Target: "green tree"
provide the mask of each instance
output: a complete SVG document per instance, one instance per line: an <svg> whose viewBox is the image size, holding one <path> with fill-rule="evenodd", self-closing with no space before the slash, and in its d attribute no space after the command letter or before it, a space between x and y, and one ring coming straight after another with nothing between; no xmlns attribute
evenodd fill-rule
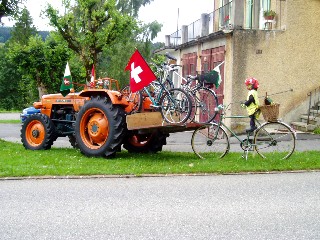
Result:
<svg viewBox="0 0 320 240"><path fill-rule="evenodd" d="M17 18L17 21L14 26L11 33L12 37L11 36L12 40L13 41L17 42L23 45L25 45L29 42L29 37L37 34L37 29L34 27L32 18L29 12L25 7L21 12Z"/></svg>
<svg viewBox="0 0 320 240"><path fill-rule="evenodd" d="M86 78L89 82L92 67L92 63L97 66L99 54L103 51L104 47L110 45L114 44L126 35L131 35L131 32L137 27L135 20L131 17L127 15L123 15L116 9L115 0L75 0L75 5L71 6L69 0L65 0L64 4L66 8L66 12L64 16L59 16L58 11L49 5L46 11L46 14L50 21L51 25L55 27L67 43L69 48L79 55L82 62L86 70Z"/></svg>
<svg viewBox="0 0 320 240"><path fill-rule="evenodd" d="M15 63L11 61L7 56L7 51L6 47L0 47L0 108L8 110L17 109L22 109L27 101L28 91L21 83L21 76L17 67Z"/></svg>
<svg viewBox="0 0 320 240"><path fill-rule="evenodd" d="M26 45L30 36L36 34L36 29L32 25L32 19L29 13L26 9L22 9L21 13L17 14L17 22L11 33L10 41L6 43L2 49L1 66L0 82L1 88L0 86L1 102L2 108L10 109L15 108L22 108L27 103L29 103L29 101L33 95L32 92L35 87L32 81L27 81L26 78L28 76L23 75L19 68L20 63L24 61L24 59L17 59L15 60L10 57L10 47L14 44Z"/></svg>
<svg viewBox="0 0 320 240"><path fill-rule="evenodd" d="M133 53L135 49L138 49L147 62L150 62L152 57L153 47L152 39L156 36L157 32L161 30L161 26L158 22L153 22L153 23L141 25L141 26L129 35L125 36L116 43L105 47L103 52L100 58L99 71L100 75L109 76L119 81L121 86L122 87L129 84L129 72L124 70L127 63ZM155 32L152 32L155 25L159 28L155 27Z"/></svg>
<svg viewBox="0 0 320 240"><path fill-rule="evenodd" d="M123 87L129 83L129 71L123 71L130 57L135 49L140 49L139 50L146 61L150 62L154 47L152 41L157 35L161 30L162 25L155 21L151 23L144 23L140 21L137 21L138 27L128 35L124 35L119 41L114 44L106 46L105 47L100 59L100 64L98 69L101 75L107 75L120 81L120 85ZM136 18L138 17L138 12L141 6L145 6L146 4L150 4L153 0L148 1L144 0L134 0L130 1L126 0L118 0L117 3L117 7L121 13L130 15Z"/></svg>
<svg viewBox="0 0 320 240"><path fill-rule="evenodd" d="M135 18L138 17L138 13L141 6L144 6L151 3L154 0L117 0L116 3L117 9L123 14L127 14Z"/></svg>
<svg viewBox="0 0 320 240"><path fill-rule="evenodd" d="M27 98L25 102L33 102L43 95L49 92L57 92L59 89L64 70L66 63L70 56L70 50L67 46L66 42L53 33L44 41L37 33L36 29L33 25L32 19L27 9L24 8L19 15L12 32L12 37L6 45L7 52L5 57L9 60L7 65L14 64L20 75L15 80L19 80L16 85L17 93L23 89L28 90Z"/></svg>
<svg viewBox="0 0 320 240"><path fill-rule="evenodd" d="M38 89L38 94L39 98L43 95L50 92L51 93L57 92L60 86L66 63L70 57L70 51L64 41L58 41L53 36L49 36L44 43L41 36L37 35L29 38L28 44L25 46L15 42L11 43L9 54L11 61L16 63L17 66L21 75L22 80L26 85L30 84L34 86Z"/></svg>
<svg viewBox="0 0 320 240"><path fill-rule="evenodd" d="M2 0L0 4L0 22L1 22L2 17L7 16L13 16L17 13L19 8L18 5L20 3L24 2L24 0Z"/></svg>

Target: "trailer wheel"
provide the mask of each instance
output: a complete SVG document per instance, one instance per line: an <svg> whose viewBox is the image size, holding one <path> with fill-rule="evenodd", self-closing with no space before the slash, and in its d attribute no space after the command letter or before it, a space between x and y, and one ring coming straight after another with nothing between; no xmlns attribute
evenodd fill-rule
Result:
<svg viewBox="0 0 320 240"><path fill-rule="evenodd" d="M53 143L56 139L55 134L55 128L53 123L47 115L39 113L29 115L22 125L21 132L21 141L26 149L35 150L45 150L50 149Z"/></svg>
<svg viewBox="0 0 320 240"><path fill-rule="evenodd" d="M75 131L76 141L82 153L87 156L98 156L113 157L120 146L123 139L125 128L125 114L123 109L119 105L114 105L104 97L98 97L92 97L81 109L78 114L75 126Z"/></svg>
<svg viewBox="0 0 320 240"><path fill-rule="evenodd" d="M147 133L143 134L139 133L136 131L129 131L124 141L123 147L131 153L155 153L163 150L162 149L163 145L166 145L166 139L169 135L170 134L165 134L158 131L151 133Z"/></svg>

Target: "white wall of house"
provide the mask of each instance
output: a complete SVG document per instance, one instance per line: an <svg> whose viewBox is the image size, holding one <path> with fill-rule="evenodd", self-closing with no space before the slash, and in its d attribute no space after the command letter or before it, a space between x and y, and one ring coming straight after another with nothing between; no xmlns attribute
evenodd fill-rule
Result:
<svg viewBox="0 0 320 240"><path fill-rule="evenodd" d="M216 30L218 34L213 34L209 34L208 38L200 38L190 43L179 46L174 50L180 60L184 54L195 52L198 54L197 71L201 72L201 51L225 45L224 87L224 103L239 102L245 99L247 90L244 85L244 81L247 77L254 76L259 80L260 84L259 92L260 96L264 96L266 92L269 94L274 94L271 99L281 104L280 111L280 117L287 122L296 121L300 118L300 114L307 110L308 93L316 88L320 87L320 73L319 69L320 55L319 41L320 37L320 31L318 31L320 20L320 1L316 0L305 1L305 0L286 1L272 0L271 5L277 13L277 15L271 27L264 29L264 22L261 22L261 12L256 17L258 20L256 29L237 29L220 31ZM229 114L245 114L245 112L238 106L234 105ZM246 15L236 14L238 25L242 15L243 22L245 22ZM233 8L242 4L233 4ZM234 0L233 3L239 3L239 0ZM237 9L233 9L234 14ZM236 123L229 122L231 125ZM258 13L262 10L258 9Z"/></svg>

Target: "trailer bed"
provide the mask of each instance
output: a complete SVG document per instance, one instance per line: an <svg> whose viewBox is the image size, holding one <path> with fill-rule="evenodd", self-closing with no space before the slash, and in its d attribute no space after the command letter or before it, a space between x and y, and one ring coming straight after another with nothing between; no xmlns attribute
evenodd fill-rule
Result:
<svg viewBox="0 0 320 240"><path fill-rule="evenodd" d="M189 122L181 124L174 124L165 122L162 117L160 112L144 112L142 113L137 113L129 115L126 116L127 128L129 130L154 131L156 129L161 131L162 132L170 133L187 131L191 131L196 129L202 126L203 124L193 122Z"/></svg>

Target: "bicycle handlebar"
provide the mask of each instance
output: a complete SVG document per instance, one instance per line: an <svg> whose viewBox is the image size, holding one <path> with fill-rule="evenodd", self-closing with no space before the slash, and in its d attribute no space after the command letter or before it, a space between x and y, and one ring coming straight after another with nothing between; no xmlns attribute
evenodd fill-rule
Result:
<svg viewBox="0 0 320 240"><path fill-rule="evenodd" d="M216 107L215 108L215 112L219 112L219 111L224 109L225 108L223 104L221 104Z"/></svg>
<svg viewBox="0 0 320 240"><path fill-rule="evenodd" d="M216 108L215 106L215 111L217 112L224 111L224 114L229 108L229 106L233 103L229 103L228 105L219 104Z"/></svg>
<svg viewBox="0 0 320 240"><path fill-rule="evenodd" d="M172 64L168 66L169 70L169 71L173 71L177 70L183 66L180 65Z"/></svg>
<svg viewBox="0 0 320 240"><path fill-rule="evenodd" d="M150 64L154 66L158 69L156 70L165 70L163 69L170 71L178 70L178 69L182 67L182 65L174 64L170 64L170 65L167 63L162 63L160 66L154 63L152 63Z"/></svg>

